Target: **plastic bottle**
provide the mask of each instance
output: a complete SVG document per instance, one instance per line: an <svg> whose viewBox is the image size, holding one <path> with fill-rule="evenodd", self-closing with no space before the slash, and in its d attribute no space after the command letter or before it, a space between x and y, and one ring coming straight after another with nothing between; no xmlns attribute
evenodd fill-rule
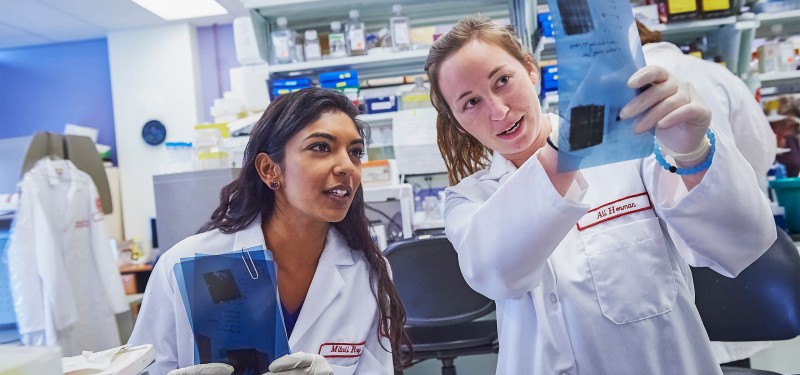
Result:
<svg viewBox="0 0 800 375"><path fill-rule="evenodd" d="M304 50L305 56L305 61L315 61L321 59L321 50L317 32L315 29L305 30Z"/></svg>
<svg viewBox="0 0 800 375"><path fill-rule="evenodd" d="M358 10L354 9L349 11L349 19L345 27L347 42L347 51L350 56L354 56L365 55L367 52L366 48L365 29L364 23L359 20L360 14Z"/></svg>
<svg viewBox="0 0 800 375"><path fill-rule="evenodd" d="M345 57L348 55L346 45L345 35L341 32L341 22L335 21L330 23L331 31L328 36L330 56L334 58Z"/></svg>
<svg viewBox="0 0 800 375"><path fill-rule="evenodd" d="M392 50L396 52L410 49L411 42L410 19L407 17L402 15L402 6L399 4L394 4L392 8L393 15L390 19L391 40Z"/></svg>
<svg viewBox="0 0 800 375"><path fill-rule="evenodd" d="M271 33L271 38L273 50L273 57L274 63L279 64L291 63L294 49L294 33L287 27L288 23L286 17L278 17L276 21L278 28Z"/></svg>
<svg viewBox="0 0 800 375"><path fill-rule="evenodd" d="M383 27L377 32L376 37L374 44L375 47L384 47L388 49L392 47L393 43L392 42L392 38L389 29ZM367 41L368 46L370 45L368 37L368 43Z"/></svg>
<svg viewBox="0 0 800 375"><path fill-rule="evenodd" d="M424 81L422 77L416 77L415 82L415 87L402 95L402 110L430 107L431 106L430 99L430 90L424 85Z"/></svg>
<svg viewBox="0 0 800 375"><path fill-rule="evenodd" d="M304 52L304 35L301 33L297 33L293 31L293 35L295 39L294 47L294 51L292 61L295 62L301 62L305 61Z"/></svg>

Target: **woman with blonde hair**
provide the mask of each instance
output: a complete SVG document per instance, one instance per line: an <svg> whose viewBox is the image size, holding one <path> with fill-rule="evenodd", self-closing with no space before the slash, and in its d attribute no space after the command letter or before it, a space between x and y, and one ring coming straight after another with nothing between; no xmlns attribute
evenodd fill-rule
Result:
<svg viewBox="0 0 800 375"><path fill-rule="evenodd" d="M637 118L636 132L655 130L658 147L654 147L655 156L562 173L557 170L557 116L542 114L534 87L540 79L535 59L524 49L513 31L479 15L464 19L434 43L425 66L431 82L431 100L437 111L438 142L453 186L447 189L445 204L446 234L457 250L464 278L475 290L496 301L500 347L497 374L718 374L722 372L712 356L708 339L694 304L689 265L710 267L728 276L735 276L763 253L776 238L768 204L742 157L727 137L709 132L710 111L690 85L657 66L646 66L630 76L628 87L644 91L620 110L621 119Z"/></svg>

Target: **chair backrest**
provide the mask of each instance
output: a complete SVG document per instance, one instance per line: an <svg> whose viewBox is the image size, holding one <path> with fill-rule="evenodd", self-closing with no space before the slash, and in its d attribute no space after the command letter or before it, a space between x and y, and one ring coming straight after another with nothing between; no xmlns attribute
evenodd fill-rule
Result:
<svg viewBox="0 0 800 375"><path fill-rule="evenodd" d="M464 323L486 315L495 309L494 302L470 288L464 279L459 267L457 253L445 236L423 236L418 238L395 242L388 247L384 254L391 265L394 282L407 313L407 323L412 326L437 326Z"/></svg>
<svg viewBox="0 0 800 375"><path fill-rule="evenodd" d="M708 268L692 268L696 295L695 302L711 341L754 341L790 339L800 335L800 253L791 238L782 230L778 228L778 237L774 244L755 262L733 279L722 276Z"/></svg>

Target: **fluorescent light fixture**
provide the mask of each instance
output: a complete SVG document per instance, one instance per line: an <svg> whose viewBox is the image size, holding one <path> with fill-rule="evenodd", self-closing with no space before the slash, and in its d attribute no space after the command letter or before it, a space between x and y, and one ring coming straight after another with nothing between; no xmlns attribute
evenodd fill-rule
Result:
<svg viewBox="0 0 800 375"><path fill-rule="evenodd" d="M215 0L131 0L135 3L149 11L166 20L170 20L194 18L226 14L228 11Z"/></svg>

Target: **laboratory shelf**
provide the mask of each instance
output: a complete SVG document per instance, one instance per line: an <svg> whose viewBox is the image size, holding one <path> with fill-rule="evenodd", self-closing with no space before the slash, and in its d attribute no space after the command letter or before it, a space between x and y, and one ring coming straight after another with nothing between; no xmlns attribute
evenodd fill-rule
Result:
<svg viewBox="0 0 800 375"><path fill-rule="evenodd" d="M785 72L779 72L763 73L759 75L762 84L768 82L773 82L800 79L800 71L787 71Z"/></svg>
<svg viewBox="0 0 800 375"><path fill-rule="evenodd" d="M778 95L800 93L800 71L789 71L785 72L777 72L760 74L759 77L761 80L761 93L762 97Z"/></svg>
<svg viewBox="0 0 800 375"><path fill-rule="evenodd" d="M679 38L683 38L690 39L698 37L719 29L725 26L736 24L737 20L735 16L711 19L669 23L650 26L651 30L656 31L660 31L666 39Z"/></svg>
<svg viewBox="0 0 800 375"><path fill-rule="evenodd" d="M395 115L398 112L384 112L386 113L368 114L364 114L358 115L358 119L365 122L371 126L369 127L386 126L391 126Z"/></svg>
<svg viewBox="0 0 800 375"><path fill-rule="evenodd" d="M325 30L331 21L338 20L344 24L348 17L349 9L359 9L360 17L365 24L367 29L379 28L388 22L393 4L402 4L404 15L410 17L413 27L428 26L451 23L455 23L466 15L479 13L492 17L504 18L509 17L509 0L441 0L437 1L423 0L371 0L367 2L362 0L242 0L245 7L253 10L266 19L272 20L280 16L287 17L289 27L296 30L325 25Z"/></svg>
<svg viewBox="0 0 800 375"><path fill-rule="evenodd" d="M796 71L782 72L762 73L758 76L761 78L761 83L772 82L786 81L794 79L800 79L800 70L794 70Z"/></svg>
<svg viewBox="0 0 800 375"><path fill-rule="evenodd" d="M776 23L780 23L788 21L797 22L800 17L800 9L793 10L773 13L760 13L756 15L756 19L759 20L762 25L768 25Z"/></svg>
<svg viewBox="0 0 800 375"><path fill-rule="evenodd" d="M524 45L530 46L530 33L533 27L530 16L533 0L369 0L242 0L243 5L250 10L259 50L265 57L271 55L270 31L276 26L277 17L286 17L290 29L299 31L315 29L319 32L327 32L332 21L340 21L344 25L348 19L350 9L359 9L360 21L364 23L366 30L375 31L387 26L392 14L392 5L402 4L404 16L410 17L412 28L453 24L469 15L479 13L497 20L506 19L516 26L520 33ZM379 54L270 66L270 75L272 79L300 76L313 76L322 72L338 70L358 70L359 80L422 74L428 53L427 46L420 49L393 53L387 52Z"/></svg>
<svg viewBox="0 0 800 375"><path fill-rule="evenodd" d="M359 79L366 79L392 76L396 72L402 72L407 75L424 73L424 65L430 50L426 49L395 52L389 52L373 55L357 56L287 64L270 65L269 70L272 75L279 77L291 77L335 70L359 70ZM368 72L367 74L361 72Z"/></svg>

